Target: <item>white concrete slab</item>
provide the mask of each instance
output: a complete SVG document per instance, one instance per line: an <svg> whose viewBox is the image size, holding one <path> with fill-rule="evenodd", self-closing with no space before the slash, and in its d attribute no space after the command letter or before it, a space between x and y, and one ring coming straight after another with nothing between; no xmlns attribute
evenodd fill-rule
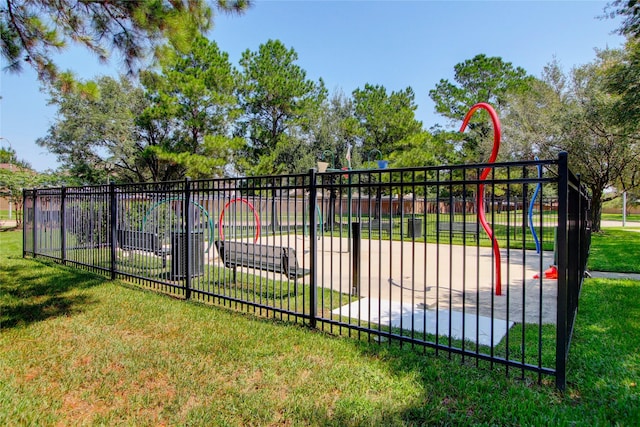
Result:
<svg viewBox="0 0 640 427"><path fill-rule="evenodd" d="M367 322L379 323L384 326L401 327L405 330L412 330L416 332L425 332L436 335L436 323L439 331L438 335L455 339L464 339L482 345L496 347L506 334L508 329L512 327L514 323L499 319L493 319L493 324L491 318L462 312L443 310L423 309L423 305L398 302L373 298L364 298L333 310L333 314L352 318ZM491 341L493 327L493 343Z"/></svg>

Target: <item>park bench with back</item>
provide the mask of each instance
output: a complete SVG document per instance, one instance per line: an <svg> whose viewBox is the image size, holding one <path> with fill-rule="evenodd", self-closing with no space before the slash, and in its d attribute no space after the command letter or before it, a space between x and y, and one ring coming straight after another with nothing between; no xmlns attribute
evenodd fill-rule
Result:
<svg viewBox="0 0 640 427"><path fill-rule="evenodd" d="M439 221L437 225L438 232L444 232L448 233L452 236L457 234L464 235L472 235L477 242L479 234L479 224L474 222L459 222Z"/></svg>
<svg viewBox="0 0 640 427"><path fill-rule="evenodd" d="M233 269L233 281L236 282L236 271L237 267L243 267L279 273L284 275L291 279L302 277L310 273L310 269L304 269L298 266L295 249L288 247L284 247L245 242L224 240L216 240L215 244L220 257L223 260L225 267Z"/></svg>
<svg viewBox="0 0 640 427"><path fill-rule="evenodd" d="M135 230L129 230L117 229L117 236L119 248L125 251L133 251L148 252L153 254L162 258L162 267L166 268L166 260L169 250L163 246L161 237L158 233Z"/></svg>

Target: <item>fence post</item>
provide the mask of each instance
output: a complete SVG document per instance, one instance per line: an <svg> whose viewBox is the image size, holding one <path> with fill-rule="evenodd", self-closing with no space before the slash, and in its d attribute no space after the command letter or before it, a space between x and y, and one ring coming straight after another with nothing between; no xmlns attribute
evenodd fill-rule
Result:
<svg viewBox="0 0 640 427"><path fill-rule="evenodd" d="M23 253L22 257L25 258L26 256L26 232L25 234L27 222L26 221L26 189L22 188L22 225L23 229L22 238L23 242L22 247L23 248L22 253Z"/></svg>
<svg viewBox="0 0 640 427"><path fill-rule="evenodd" d="M310 181L309 186L309 201L310 234L310 295L309 299L310 303L310 327L316 328L317 304L317 225L317 193L316 170L312 168L309 172L309 177Z"/></svg>
<svg viewBox="0 0 640 427"><path fill-rule="evenodd" d="M569 196L568 192L569 182L568 157L566 152L560 152L558 158L558 220L557 243L558 259L557 272L558 270L557 293L556 362L556 387L560 390L564 390L566 386L566 370L568 338L567 331L567 291L568 284L567 279L568 237L568 202Z"/></svg>
<svg viewBox="0 0 640 427"><path fill-rule="evenodd" d="M191 258L193 254L191 254L192 236L191 234L192 222L190 204L191 193L190 184L190 177L185 177L184 202L184 207L183 211L185 216L185 227L186 237L185 241L186 245L185 252L185 260L186 266L184 266L186 275L185 280L185 299L191 299L191 286L192 264Z"/></svg>
<svg viewBox="0 0 640 427"><path fill-rule="evenodd" d="M583 221L584 221L582 209L582 185L581 174L576 174L577 181L576 198L577 203L576 208L576 215L577 219L576 226L576 237L578 244L578 250L576 256L576 263L577 261L576 269L578 277L577 295L579 295L579 291L584 275L584 270L586 266L582 264L582 249L584 244L582 230ZM576 306L578 301L576 295Z"/></svg>
<svg viewBox="0 0 640 427"><path fill-rule="evenodd" d="M65 220L66 216L65 212L66 196L66 187L62 185L61 192L61 197L60 220L60 230L61 234L60 238L61 246L61 262L64 266L66 259L66 229Z"/></svg>
<svg viewBox="0 0 640 427"><path fill-rule="evenodd" d="M109 186L110 219L110 274L111 280L115 280L116 276L116 261L117 255L116 251L117 241L117 203L115 189L115 183L110 181Z"/></svg>
<svg viewBox="0 0 640 427"><path fill-rule="evenodd" d="M37 189L33 189L33 215L32 238L32 254L34 258L36 257L37 249L37 193Z"/></svg>
<svg viewBox="0 0 640 427"><path fill-rule="evenodd" d="M586 270L586 263L587 259L585 250L588 246L585 233L588 218L586 216L586 201L584 197L583 184L581 179L581 175L578 175L578 195L580 202L580 208L579 212L580 218L579 224L580 242L580 249L581 247L580 256L580 269L581 278L583 278Z"/></svg>

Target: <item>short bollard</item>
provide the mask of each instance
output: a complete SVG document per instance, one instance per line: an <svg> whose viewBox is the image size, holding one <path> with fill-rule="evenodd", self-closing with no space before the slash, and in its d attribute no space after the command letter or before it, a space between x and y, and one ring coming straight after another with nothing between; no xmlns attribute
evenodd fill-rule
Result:
<svg viewBox="0 0 640 427"><path fill-rule="evenodd" d="M361 241L361 237L360 222L354 222L350 225L352 225L352 287L351 296L359 296L360 286L360 257Z"/></svg>

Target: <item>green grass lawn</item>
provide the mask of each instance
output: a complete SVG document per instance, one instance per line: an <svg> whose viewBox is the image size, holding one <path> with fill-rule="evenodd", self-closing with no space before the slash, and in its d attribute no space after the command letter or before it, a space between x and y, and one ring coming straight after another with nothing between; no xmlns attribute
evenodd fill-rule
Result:
<svg viewBox="0 0 640 427"><path fill-rule="evenodd" d="M4 210L0 209L0 220L10 220L8 219L16 220L17 213L15 209L14 208L11 212L11 216L9 210L5 209Z"/></svg>
<svg viewBox="0 0 640 427"><path fill-rule="evenodd" d="M610 214L606 213L602 213L601 219L604 220L609 220L622 221L623 219L622 213ZM626 215L626 221L633 222L640 222L640 214L630 214Z"/></svg>
<svg viewBox="0 0 640 427"><path fill-rule="evenodd" d="M400 240L433 243L447 243L472 246L477 244L482 247L492 247L492 241L488 237L481 225L467 220L469 230L478 229L477 237L473 234L464 234L460 232L455 232L451 235L449 231L436 231L436 221L427 224L426 229L423 224L419 237L412 238L408 232L408 226L401 226L398 218L391 228L391 236L383 227L375 226L369 227L367 222L362 223L361 234L361 239L388 240L392 237L395 240ZM531 251L536 249L535 241L527 225L523 229L522 224L516 225L512 224L508 225L497 223L491 227L501 247L505 247L508 239L510 249L520 249L524 246ZM534 226L539 240L544 250L554 250L554 231L556 227L547 226L542 227ZM342 226L336 225L332 231L322 231L322 236L345 237L351 236L349 227L345 221ZM382 220L388 223L384 226L388 227L389 220ZM461 217L455 221L463 222Z"/></svg>
<svg viewBox="0 0 640 427"><path fill-rule="evenodd" d="M595 271L604 271L630 273L640 273L640 232L629 231L622 228L605 228L602 232L592 234L592 244L588 264L588 269Z"/></svg>
<svg viewBox="0 0 640 427"><path fill-rule="evenodd" d="M216 307L181 301L47 262L22 259L20 232L1 232L0 237L0 425L233 425L473 425L636 425L640 415L640 282L586 279L569 358L567 391L559 394L548 377L540 385L529 380L519 380L517 371L507 378L501 368L475 367L475 362L462 362L456 357L425 355L409 346L381 345L351 338L330 336L298 325L269 320ZM594 240L594 250L608 240Z"/></svg>

